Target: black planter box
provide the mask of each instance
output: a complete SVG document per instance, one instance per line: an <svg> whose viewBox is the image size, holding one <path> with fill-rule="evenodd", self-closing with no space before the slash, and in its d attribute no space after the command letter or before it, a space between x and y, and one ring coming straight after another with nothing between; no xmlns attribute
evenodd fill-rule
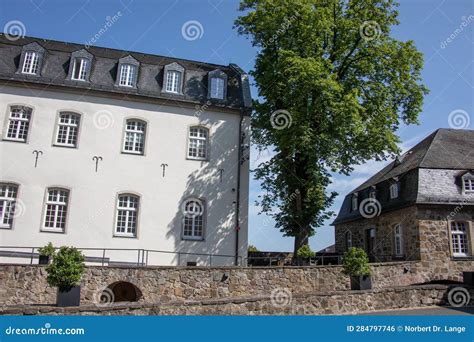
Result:
<svg viewBox="0 0 474 342"><path fill-rule="evenodd" d="M62 307L79 306L80 304L80 286L72 286L74 287L62 288L58 288L57 295L57 305L58 307Z"/></svg>
<svg viewBox="0 0 474 342"><path fill-rule="evenodd" d="M372 289L372 285L371 278L370 276L354 276L350 278L351 282L351 290L365 290Z"/></svg>
<svg viewBox="0 0 474 342"><path fill-rule="evenodd" d="M43 255L39 255L39 264L41 265L45 265L49 264L49 258L51 257Z"/></svg>

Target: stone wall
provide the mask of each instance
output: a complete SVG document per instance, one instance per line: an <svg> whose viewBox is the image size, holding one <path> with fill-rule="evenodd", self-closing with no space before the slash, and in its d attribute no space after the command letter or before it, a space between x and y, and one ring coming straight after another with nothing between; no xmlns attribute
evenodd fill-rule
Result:
<svg viewBox="0 0 474 342"><path fill-rule="evenodd" d="M24 306L5 308L0 308L0 314L15 315L150 315L308 315L331 314L354 314L378 310L383 310L420 307L445 304L449 287L441 285L426 285L413 287L394 287L386 289L367 291L333 291L326 293L304 293L289 295L276 302L269 295L248 297L186 301L175 301L164 303L125 303L101 307L93 305L89 305L73 308L59 308L52 306ZM474 292L471 288L471 298L474 298Z"/></svg>

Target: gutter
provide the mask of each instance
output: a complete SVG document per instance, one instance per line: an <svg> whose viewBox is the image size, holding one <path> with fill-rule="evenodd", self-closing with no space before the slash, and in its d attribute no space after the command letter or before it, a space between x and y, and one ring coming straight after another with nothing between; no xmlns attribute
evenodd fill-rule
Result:
<svg viewBox="0 0 474 342"><path fill-rule="evenodd" d="M241 177L242 155L243 145L242 126L243 125L244 113L245 112L241 111L240 116L238 138L238 153L237 176L236 202L235 221L235 259L234 263L237 267L239 264L239 242L240 220L240 197Z"/></svg>

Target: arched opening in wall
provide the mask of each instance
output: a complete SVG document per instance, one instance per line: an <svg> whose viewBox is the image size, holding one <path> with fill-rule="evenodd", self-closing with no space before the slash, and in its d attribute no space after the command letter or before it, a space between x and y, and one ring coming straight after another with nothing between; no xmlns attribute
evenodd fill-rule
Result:
<svg viewBox="0 0 474 342"><path fill-rule="evenodd" d="M113 295L113 302L134 302L139 301L142 297L142 293L138 287L133 284L129 282L123 281L118 281L107 286L108 289L112 291Z"/></svg>

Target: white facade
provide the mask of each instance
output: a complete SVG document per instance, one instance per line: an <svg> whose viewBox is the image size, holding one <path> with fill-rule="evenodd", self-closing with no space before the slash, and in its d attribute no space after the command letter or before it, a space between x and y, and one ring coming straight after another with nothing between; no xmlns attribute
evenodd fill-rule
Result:
<svg viewBox="0 0 474 342"><path fill-rule="evenodd" d="M248 182L248 162L239 163L239 135L240 115L237 110L207 108L196 115L196 108L188 103L178 106L151 100L143 101L88 95L54 89L41 90L25 86L4 85L0 91L0 124L2 128L0 146L0 182L18 184L16 212L11 228L0 228L0 246L40 247L51 241L55 246L70 245L82 248L98 248L84 252L87 256L102 257L104 252L98 249L131 249L119 251L106 250L105 255L110 261L127 262L147 261L149 265L185 265L189 262L195 262L199 265L230 265L234 263L236 243L236 208L238 167L241 166L239 256L245 258L247 249ZM47 189L51 187L69 189L65 232L45 231L45 205ZM135 237L117 235L117 198L124 193L139 196L138 219ZM200 199L204 205L203 240L183 238L183 202L189 198ZM32 113L26 142L9 141L6 135L11 104L32 107ZM63 111L77 113L80 117L77 147L55 146L59 113ZM144 155L123 153L125 121L132 118L146 122ZM189 159L187 155L189 128L201 125L209 130L208 158L204 161ZM143 252L139 257L137 249L167 251L173 253ZM228 257L179 254L174 252L224 255ZM245 116L243 126L248 140L249 118ZM164 177L162 164L167 164ZM97 173L95 157L100 157L97 166ZM35 167L36 153L39 158Z"/></svg>

